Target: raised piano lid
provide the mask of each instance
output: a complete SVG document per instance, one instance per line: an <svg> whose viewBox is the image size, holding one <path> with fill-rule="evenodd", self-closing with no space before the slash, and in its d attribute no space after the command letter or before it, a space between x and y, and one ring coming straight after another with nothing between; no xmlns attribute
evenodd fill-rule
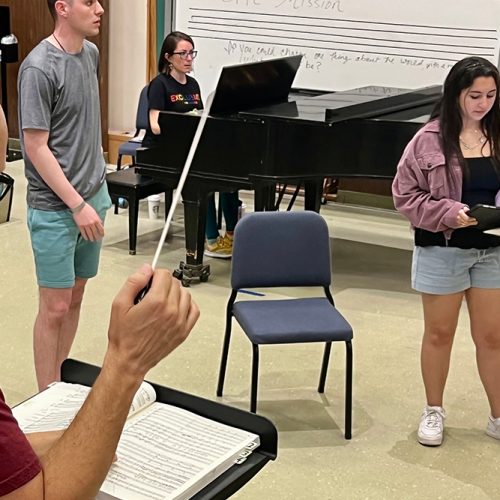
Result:
<svg viewBox="0 0 500 500"><path fill-rule="evenodd" d="M301 62L302 55L291 56L223 67L217 85L211 108L211 115L227 114L257 107L286 102L295 77Z"/></svg>
<svg viewBox="0 0 500 500"><path fill-rule="evenodd" d="M414 90L391 87L366 86L360 88L323 94L312 97L299 92L291 93L289 97L290 102L261 107L245 111L239 114L246 115L256 115L282 119L295 119L303 121L322 122L328 124L358 118L372 118L394 112L418 107L436 102L441 94L441 86L435 86Z"/></svg>

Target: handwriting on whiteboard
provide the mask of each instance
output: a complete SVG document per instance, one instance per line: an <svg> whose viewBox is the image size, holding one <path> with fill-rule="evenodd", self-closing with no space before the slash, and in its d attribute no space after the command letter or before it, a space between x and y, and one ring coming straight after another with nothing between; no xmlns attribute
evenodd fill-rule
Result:
<svg viewBox="0 0 500 500"><path fill-rule="evenodd" d="M392 86L417 86L440 83L452 65L464 57L475 54L497 63L499 39L500 8L495 0L475 0L483 11L491 12L491 16L479 16L476 8L466 11L452 6L465 0L440 0L439 5L433 0L420 0L417 4L387 0L307 0L188 0L177 18L177 29L185 30L193 37L200 52L194 68L205 76L209 70L215 71L222 65L253 62L271 58L299 54L304 56L297 76L298 86L338 90L370 82ZM449 16L450 8L455 13Z"/></svg>

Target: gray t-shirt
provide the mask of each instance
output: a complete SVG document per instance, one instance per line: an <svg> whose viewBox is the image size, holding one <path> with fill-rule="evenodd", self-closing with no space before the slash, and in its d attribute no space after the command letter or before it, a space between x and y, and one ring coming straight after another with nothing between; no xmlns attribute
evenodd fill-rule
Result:
<svg viewBox="0 0 500 500"><path fill-rule="evenodd" d="M97 47L85 39L82 51L76 55L66 53L44 40L33 49L23 62L20 68L18 78L19 108L19 122L21 130L32 129L49 131L48 146L58 161L65 175L75 189L84 199L88 199L97 192L105 179L105 164L102 152L99 90L97 74L99 55ZM26 154L21 132L21 142L25 163L25 173L28 180L27 203L34 208L44 210L59 210L68 208L62 201L45 183Z"/></svg>

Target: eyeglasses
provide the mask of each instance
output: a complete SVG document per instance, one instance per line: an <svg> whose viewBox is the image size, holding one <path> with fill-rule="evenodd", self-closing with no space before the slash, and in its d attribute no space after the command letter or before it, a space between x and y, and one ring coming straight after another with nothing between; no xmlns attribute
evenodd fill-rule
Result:
<svg viewBox="0 0 500 500"><path fill-rule="evenodd" d="M174 52L171 54L178 55L183 59L187 59L189 55L193 60L197 55L197 52L199 51L193 50L189 51L184 51Z"/></svg>

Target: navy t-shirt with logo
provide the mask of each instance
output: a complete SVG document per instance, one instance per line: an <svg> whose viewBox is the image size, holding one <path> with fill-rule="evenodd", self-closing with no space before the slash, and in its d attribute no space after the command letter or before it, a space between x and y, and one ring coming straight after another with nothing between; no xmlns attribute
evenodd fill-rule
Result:
<svg viewBox="0 0 500 500"><path fill-rule="evenodd" d="M162 111L171 111L184 113L195 109L202 110L203 106L199 84L194 78L187 75L187 80L185 84L181 84L169 74L161 73L150 82L148 92L149 110L154 109ZM157 144L161 141L160 136L155 135L148 126L142 145L148 147Z"/></svg>

